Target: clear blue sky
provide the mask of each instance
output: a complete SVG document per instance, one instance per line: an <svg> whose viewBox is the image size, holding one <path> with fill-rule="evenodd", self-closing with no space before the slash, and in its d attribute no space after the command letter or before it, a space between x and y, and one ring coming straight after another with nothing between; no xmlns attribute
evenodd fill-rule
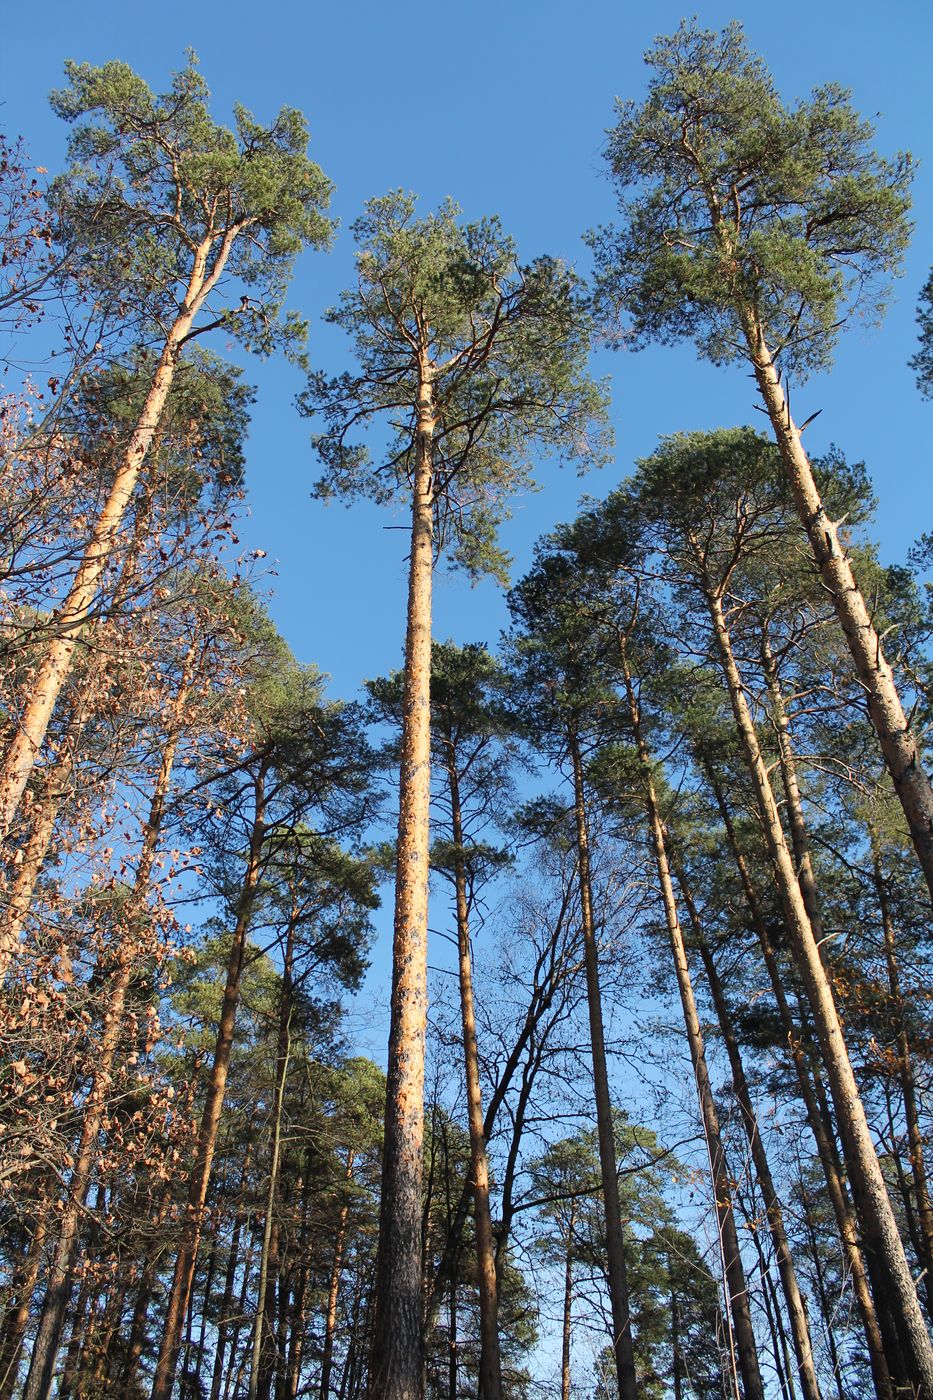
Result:
<svg viewBox="0 0 933 1400"><path fill-rule="evenodd" d="M303 257L291 300L314 322L352 276L352 246L347 227L368 197L399 185L417 191L428 208L450 193L471 217L497 211L525 257L555 252L588 269L583 230L612 216L612 196L603 174L601 147L615 96L638 97L645 87L641 55L656 33L674 29L685 11L669 2L637 7L616 1L478 0L456 6L422 0L335 5L166 0L158 5L47 0L41 7L8 6L0 42L0 123L29 141L34 162L55 171L62 159L66 130L47 110L46 93L61 82L62 60L124 59L160 89L191 45L199 54L220 121L238 99L266 119L282 102L301 107L311 124L313 154L338 187L333 209L343 225L334 254ZM881 332L852 331L843 341L834 373L806 386L794 400L800 418L823 408L807 439L814 452L835 441L851 459L865 458L880 495L879 533L885 558L901 559L915 536L933 526L933 480L930 469L933 404L921 402L906 363L915 346L915 299L933 258L933 123L930 115L933 9L928 0L786 2L779 5L705 5L700 20L716 28L737 16L789 99L828 79L849 85L863 114L878 115L878 144L884 152L909 147L921 161L915 185L916 233L905 276ZM404 520L373 508L321 507L307 496L314 469L306 424L293 410L298 378L283 364L250 364L246 374L260 386L247 458L252 515L243 535L279 562L271 610L298 656L333 674L333 692L350 698L363 679L399 664L403 625L405 533L382 528ZM537 535L573 513L581 490L604 493L665 433L755 420L752 386L741 370L714 371L684 350L598 356L597 370L612 376L619 465L584 483L547 467L544 492L519 502L505 538L521 570ZM498 589L438 579L436 635L494 642L506 615ZM311 355L320 366L340 368L344 349L340 333L314 324Z"/></svg>

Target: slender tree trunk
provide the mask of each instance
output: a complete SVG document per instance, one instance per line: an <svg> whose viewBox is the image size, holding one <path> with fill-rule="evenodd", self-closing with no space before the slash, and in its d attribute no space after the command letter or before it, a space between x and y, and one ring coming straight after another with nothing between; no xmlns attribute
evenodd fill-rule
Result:
<svg viewBox="0 0 933 1400"><path fill-rule="evenodd" d="M605 1046L596 933L592 901L592 884L582 759L576 734L572 732L567 736L573 774L579 884L596 1114L606 1233L606 1246L610 1299L613 1324L613 1350L620 1400L637 1400L638 1394L629 1293L617 1171L617 1157Z"/></svg>
<svg viewBox="0 0 933 1400"><path fill-rule="evenodd" d="M846 1393L843 1380L842 1369L832 1321L834 1311L826 1289L825 1277L809 1200L805 1189L801 1180L800 1187L800 1194L804 1212L804 1218L820 1303L821 1313L823 1318L837 1392L838 1400L846 1400ZM889 1392L891 1387L888 1381Z"/></svg>
<svg viewBox="0 0 933 1400"><path fill-rule="evenodd" d="M114 476L111 488L66 598L55 614L52 636L39 667L33 686L0 770L0 842L9 835L21 798L40 752L60 691L69 673L78 642L90 616L102 577L116 547L124 516L156 433L170 392L181 349L204 302L220 278L239 228L230 228L209 266L213 235L208 235L196 250L184 300L167 335L143 408Z"/></svg>
<svg viewBox="0 0 933 1400"><path fill-rule="evenodd" d="M254 818L247 865L238 901L213 1063L199 1129L195 1164L190 1178L185 1217L170 1293L163 1335L150 1400L170 1400L181 1342L181 1335L190 1294L204 1214L204 1210L229 1070L247 941L260 874L265 833L265 791L266 764L262 763L256 777Z"/></svg>
<svg viewBox="0 0 933 1400"><path fill-rule="evenodd" d="M377 1273L375 1333L369 1380L369 1400L420 1400L423 1382L421 1222L422 1154L424 1123L424 1060L427 1011L427 936L429 860L431 609L433 561L433 471L434 395L430 373L424 368L418 397L406 640L390 1028Z"/></svg>
<svg viewBox="0 0 933 1400"><path fill-rule="evenodd" d="M733 1085L764 1205L790 1323L800 1382L805 1400L822 1400L814 1361L806 1304L799 1287L784 1223L782 1206L775 1187L752 1099L724 990L689 887L682 870L678 868L677 873L697 947L703 964L732 1073Z"/></svg>
<svg viewBox="0 0 933 1400"><path fill-rule="evenodd" d="M673 1400L683 1400L684 1361L682 1349L680 1319L680 1310L670 1253L667 1258L668 1268L668 1280L670 1296L670 1310Z"/></svg>
<svg viewBox="0 0 933 1400"><path fill-rule="evenodd" d="M873 842L873 875L882 923L888 983L896 1025L898 1053L898 1073L902 1095L920 1244L919 1259L924 1272L924 1282L928 1309L933 1315L933 1212L925 1164L923 1138L920 1126L912 1057L904 1013L904 1000L901 992L896 937L880 855Z"/></svg>
<svg viewBox="0 0 933 1400"><path fill-rule="evenodd" d="M750 307L741 307L742 324L756 379L788 477L797 511L804 526L823 581L831 597L854 662L857 676L865 690L869 713L879 739L886 764L906 817L914 847L929 889L933 896L933 787L922 763L918 744L901 704L891 667L885 657L881 641L839 535L838 526L826 512L785 393L758 318ZM932 1360L924 1363L926 1384L931 1384Z"/></svg>
<svg viewBox="0 0 933 1400"><path fill-rule="evenodd" d="M38 1221L24 1258L14 1280L13 1295L5 1321L2 1350L0 1354L0 1400L10 1400L16 1385L24 1338L29 1321L30 1306L42 1260L42 1253L47 1232L47 1218L44 1214Z"/></svg>
<svg viewBox="0 0 933 1400"><path fill-rule="evenodd" d="M642 775L644 798L690 1053L694 1071L709 1159L722 1252L724 1277L745 1400L765 1400L746 1281L736 1226L732 1184L722 1143L719 1122L707 1065L704 1044L673 887L665 832L656 793L648 748L642 731L639 702L623 652L624 675L630 716Z"/></svg>
<svg viewBox="0 0 933 1400"><path fill-rule="evenodd" d="M293 946L295 918L290 921L288 930L281 998L279 1036L273 1118L273 1134L257 1295L257 1309L254 1323L248 1396L249 1400L258 1400L264 1317L267 1310L267 1288L281 1149L283 1108L291 1046L291 1003Z"/></svg>
<svg viewBox="0 0 933 1400"><path fill-rule="evenodd" d="M786 800L786 811L798 881L815 939L821 948L824 943L824 932L818 890L812 861L794 752L791 738L789 721L775 661L768 638L766 624L763 623L761 641L762 666L771 708L771 720L777 736L781 778Z"/></svg>
<svg viewBox="0 0 933 1400"><path fill-rule="evenodd" d="M784 989L782 977L745 858L738 844L734 826L722 789L708 762L704 760L704 766L725 826L728 842L743 888L752 923L758 938L788 1049L794 1066L807 1118L817 1149L864 1332L878 1400L893 1400L893 1388L885 1355L881 1331L869 1283L856 1225L837 1162L832 1140L813 1085L799 1030L795 1023Z"/></svg>
<svg viewBox="0 0 933 1400"><path fill-rule="evenodd" d="M450 757L448 769L455 854L454 861L461 1011L470 1145L479 1292L481 1346L479 1388L480 1400L501 1400L502 1391L498 1328L498 1297L494 1240L490 1203L489 1170L485 1136L474 1005L467 883L463 844L464 838L457 757L453 742L449 739Z"/></svg>
<svg viewBox="0 0 933 1400"><path fill-rule="evenodd" d="M322 1351L319 1400L329 1400L334 1344L336 1331L338 1298L349 1210L349 1201L345 1200L340 1209L329 1282L325 1319L325 1331ZM345 1176L347 1187L351 1183L354 1158L353 1150L348 1148Z"/></svg>
<svg viewBox="0 0 933 1400"><path fill-rule="evenodd" d="M173 766L196 664L198 645L190 644L169 718L167 736L143 834L141 850L127 912L129 935L122 940L116 969L108 994L108 1002L78 1146L58 1238L23 1400L48 1400L71 1290L73 1269L79 1243L81 1215L98 1156L100 1130L106 1111L114 1060L122 1032L125 1006L138 952L136 928L150 883Z"/></svg>
<svg viewBox="0 0 933 1400"><path fill-rule="evenodd" d="M573 1247L575 1222L572 1202L567 1231L563 1307L561 1369L561 1400L570 1400L571 1378L572 1307L573 1301Z"/></svg>
<svg viewBox="0 0 933 1400"><path fill-rule="evenodd" d="M233 1301L233 1293L239 1259L239 1243L244 1220L244 1212L238 1208L235 1213L233 1230L226 1266L223 1291L218 1316L218 1326L210 1393L210 1400L219 1400L229 1324Z"/></svg>
<svg viewBox="0 0 933 1400"><path fill-rule="evenodd" d="M921 1400L933 1400L933 1346L923 1317L849 1058L832 992L803 899L738 669L735 662L720 595L711 589L706 595L736 722L757 797L765 835L776 874L791 943L808 998L826 1068L871 1272L877 1269L879 1284L892 1309L909 1378Z"/></svg>

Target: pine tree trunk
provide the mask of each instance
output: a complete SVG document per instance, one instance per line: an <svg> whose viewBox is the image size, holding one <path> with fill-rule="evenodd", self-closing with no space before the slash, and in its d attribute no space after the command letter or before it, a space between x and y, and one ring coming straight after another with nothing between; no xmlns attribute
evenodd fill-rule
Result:
<svg viewBox="0 0 933 1400"><path fill-rule="evenodd" d="M877 1268L879 1283L895 1317L901 1349L910 1380L921 1400L933 1400L933 1347L920 1307L849 1058L830 984L825 971L781 825L779 813L734 656L720 596L712 589L706 595L736 723L757 797L766 840L775 871L793 952L807 993L829 1081L857 1211L872 1275Z"/></svg>
<svg viewBox="0 0 933 1400"><path fill-rule="evenodd" d="M793 497L822 578L831 597L854 662L857 676L865 690L870 717L877 733L887 767L906 817L914 847L929 889L933 896L933 787L923 767L919 747L901 704L891 668L885 657L882 644L840 538L837 524L827 515L786 396L757 317L749 307L740 309L744 332L755 376L789 480ZM932 1384L933 1359L923 1361L924 1384Z"/></svg>
<svg viewBox="0 0 933 1400"><path fill-rule="evenodd" d="M266 767L263 763L256 776L254 817L247 865L238 901L213 1063L199 1129L195 1164L190 1178L185 1218L177 1256L162 1339L151 1394L151 1400L170 1400L198 1250L207 1194L230 1063L247 941L261 868L265 828L265 785Z"/></svg>
<svg viewBox="0 0 933 1400"><path fill-rule="evenodd" d="M800 1035L784 991L782 977L745 859L738 845L733 822L721 787L707 762L706 772L725 826L728 843L742 884L752 923L758 938L786 1042L796 1073L802 1101L824 1175L865 1336L878 1400L893 1400L893 1388L884 1352L883 1340L860 1245L857 1228L837 1164L826 1122L814 1090Z"/></svg>
<svg viewBox="0 0 933 1400"><path fill-rule="evenodd" d="M375 1332L369 1379L369 1400L420 1400L423 1387L421 1214L424 1113L424 1061L427 1012L427 934L429 857L431 616L433 557L433 497L432 444L434 428L434 397L430 373L424 371L418 397L406 637L404 703L401 752L391 1008L377 1275Z"/></svg>
<svg viewBox="0 0 933 1400"><path fill-rule="evenodd" d="M61 1215L59 1233L23 1400L48 1400L72 1285L73 1269L79 1243L81 1217L99 1151L99 1141L115 1057L123 1027L126 998L132 979L137 951L133 931L148 891L183 718L196 665L197 645L193 642L188 650L169 717L167 736L143 834L141 850L127 912L129 935L122 940L116 971L110 986L100 1045L94 1063L94 1072L84 1112L81 1134L70 1181L68 1197Z"/></svg>
<svg viewBox="0 0 933 1400"><path fill-rule="evenodd" d="M207 267L212 239L208 237L196 250L184 301L167 335L143 408L115 473L111 488L66 598L54 616L52 640L48 644L33 683L32 690L0 769L0 842L9 836L21 799L43 745L48 726L63 685L69 673L78 642L90 616L103 574L116 548L124 516L156 433L170 392L181 348L206 297L219 280L238 230L231 230L225 237L211 267Z"/></svg>
<svg viewBox="0 0 933 1400"><path fill-rule="evenodd" d="M454 848L454 862L461 1012L470 1143L479 1292L481 1349L479 1383L479 1400L501 1400L502 1389L498 1326L498 1292L490 1199L489 1170L484 1126L473 992L472 966L466 872L463 850L464 839L457 758L452 740L448 738L450 757L448 768Z"/></svg>
<svg viewBox="0 0 933 1400"><path fill-rule="evenodd" d="M888 983L896 1024L898 1052L898 1074L902 1095L920 1244L919 1259L923 1271L928 1310L933 1314L933 1210L925 1164L923 1136L921 1131L911 1049L907 1033L897 954L897 942L879 853L873 843L873 876L881 915Z"/></svg>
<svg viewBox="0 0 933 1400"><path fill-rule="evenodd" d="M790 1323L800 1382L805 1400L822 1400L814 1361L806 1304L799 1287L784 1222L782 1205L776 1191L753 1103L730 1013L721 980L702 928L693 898L682 871L678 870L678 878L691 922L695 942L703 964L733 1077L733 1085L764 1205Z"/></svg>
<svg viewBox="0 0 933 1400"><path fill-rule="evenodd" d="M47 1217L43 1215L38 1222L20 1268L15 1277L13 1287L13 1299L8 1308L4 1326L2 1351L0 1351L0 1400L9 1400L16 1386L23 1344L29 1320L30 1306L41 1264L48 1223Z"/></svg>
<svg viewBox="0 0 933 1400"><path fill-rule="evenodd" d="M706 1060L704 1044L675 897L664 828L653 779L650 756L642 730L639 704L623 651L623 665L628 705L642 777L644 798L692 1064L695 1077L709 1159L722 1254L723 1271L745 1400L765 1400L752 1319L746 1278L739 1245L733 1198L733 1188L721 1139L719 1122Z"/></svg>
<svg viewBox="0 0 933 1400"><path fill-rule="evenodd" d="M570 1400L571 1376L572 1307L573 1299L573 1271L574 1211L572 1202L567 1232L562 1324L561 1383L561 1400Z"/></svg>
<svg viewBox="0 0 933 1400"><path fill-rule="evenodd" d="M340 1210L329 1282L325 1318L325 1331L321 1363L319 1400L330 1400L330 1379L332 1368L340 1281L343 1265L344 1246L349 1215L349 1202L345 1200ZM347 1154L345 1178L348 1187L352 1180L354 1153L350 1148Z"/></svg>
<svg viewBox="0 0 933 1400"><path fill-rule="evenodd" d="M234 1222L224 1279L224 1286L218 1314L218 1324L210 1393L210 1400L219 1400L228 1330L233 1301L233 1293L239 1259L239 1243L244 1220L243 1209L237 1208L234 1218Z"/></svg>
<svg viewBox="0 0 933 1400"><path fill-rule="evenodd" d="M637 1400L638 1393L625 1250L619 1198L616 1148L605 1046L596 933L592 901L592 884L582 759L576 733L568 733L568 745L572 763L579 885L590 1035L602 1189L605 1219L607 1264L613 1329L613 1350L620 1400Z"/></svg>
<svg viewBox="0 0 933 1400"><path fill-rule="evenodd" d="M263 1343L264 1317L268 1309L267 1288L281 1149L283 1108L291 1047L291 1037L293 944L296 918L292 917L288 928L279 1014L280 1019L277 1053L272 1145L257 1293L257 1306L253 1333L248 1400L256 1400L259 1393L260 1365Z"/></svg>
<svg viewBox="0 0 933 1400"><path fill-rule="evenodd" d="M841 1362L833 1328L833 1317L836 1310L832 1305L827 1293L823 1268L809 1201L806 1191L801 1180L800 1187L800 1195L804 1210L804 1218L820 1303L837 1391L838 1400L847 1400L843 1379ZM889 1394L891 1390L889 1381L888 1386Z"/></svg>

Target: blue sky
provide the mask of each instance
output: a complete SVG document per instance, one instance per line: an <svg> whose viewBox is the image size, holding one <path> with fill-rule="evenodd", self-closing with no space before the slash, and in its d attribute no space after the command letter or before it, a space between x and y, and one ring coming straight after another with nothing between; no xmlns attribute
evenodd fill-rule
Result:
<svg viewBox="0 0 933 1400"><path fill-rule="evenodd" d="M128 61L159 89L191 45L199 55L219 121L238 99L265 119L283 102L303 109L312 127L312 153L338 186L333 209L343 225L332 255L308 254L300 262L291 302L312 320L312 359L332 371L345 364L342 333L316 322L353 274L349 225L367 197L400 186L417 191L427 209L452 194L470 218L496 211L526 257L554 252L589 270L582 232L613 214L600 151L615 96L638 97L644 90L643 52L656 33L673 30L684 12L678 4L635 6L608 0L433 4L412 0L391 4L266 3L128 4L47 0L43 7L7 7L0 65L0 123L27 138L34 162L53 171L61 164L67 130L49 111L45 94L60 82L63 59ZM929 76L933 51L933 6L921 1L787 3L777 6L703 6L698 17L711 27L739 17L788 99L830 79L851 87L859 110L878 119L879 149L911 148L921 162L915 184L916 239L882 330L855 329L843 339L834 372L803 387L794 398L799 419L823 409L807 436L813 452L834 442L852 459L865 458L881 499L878 532L886 559L901 559L915 536L933 527L932 404L921 401L906 363L915 346L915 298L933 260L933 176ZM406 535L395 528L405 517L371 507L324 507L308 498L314 471L307 424L293 410L299 377L282 363L250 363L245 372L260 388L248 450L250 514L243 541L278 560L271 611L297 654L332 674L334 694L353 696L361 681L399 664L403 630ZM754 421L752 386L741 369L714 370L683 349L595 357L596 372L611 376L618 464L583 482L546 465L541 493L519 501L504 537L521 571L537 535L573 513L582 490L602 495L665 433ZM506 617L499 589L441 577L436 588L436 635L493 642Z"/></svg>

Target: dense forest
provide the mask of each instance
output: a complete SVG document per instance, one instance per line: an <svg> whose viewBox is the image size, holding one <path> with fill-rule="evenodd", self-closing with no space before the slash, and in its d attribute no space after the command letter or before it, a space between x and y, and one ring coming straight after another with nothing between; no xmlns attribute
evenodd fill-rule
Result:
<svg viewBox="0 0 933 1400"><path fill-rule="evenodd" d="M873 535L874 493L864 465L835 448L811 454L795 392L857 324L878 322L911 237L911 158L879 153L874 128L831 77L805 100L786 101L736 21L718 32L691 21L652 45L642 90L617 101L602 153L616 215L587 233L590 274L547 254L525 261L499 218L396 190L370 199L351 227L357 274L324 319L343 346L343 369L323 371L288 289L297 257L323 258L335 240L331 177L311 158L305 117L286 105L266 124L241 105L220 125L195 56L156 93L128 64L68 62L51 108L71 128L67 162L50 175L15 129L0 141L0 336L7 365L0 414L0 1399L314 1400L933 1400L933 938L933 535L920 536L906 564L885 564ZM331 695L326 656L301 664L273 621L264 551L240 546L252 460L249 355L287 363L299 374L313 495L406 522L407 613L397 618L398 667L343 701ZM675 393L650 456L623 461L592 349L678 345L747 383L757 422L698 433L678 420ZM501 529L548 457L573 472L615 463L613 476L513 569ZM432 587L447 568L507 591L507 632L444 639L432 625ZM393 930L387 1050L373 1051L360 993L382 908ZM933 273L917 307L918 340L892 351L933 398Z"/></svg>

